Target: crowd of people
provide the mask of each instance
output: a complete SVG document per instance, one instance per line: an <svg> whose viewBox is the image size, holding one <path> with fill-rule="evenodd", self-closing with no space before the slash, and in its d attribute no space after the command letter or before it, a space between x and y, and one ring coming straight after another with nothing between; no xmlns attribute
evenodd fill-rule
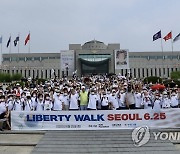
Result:
<svg viewBox="0 0 180 154"><path fill-rule="evenodd" d="M103 75L92 75L92 76L77 78L79 77L75 77L70 79L65 78L57 79L53 79L49 80L44 83L37 84L36 82L28 81L26 85L22 86L17 83L16 85L7 87L6 88L0 87L0 119L8 118L11 111L54 111L71 110L75 111L84 110L114 110L137 109L150 109L173 108L180 108L180 89L176 86L172 88L168 87L164 89L152 91L151 87L152 83L146 84L139 80L135 79L129 79L120 75L109 76Z"/></svg>

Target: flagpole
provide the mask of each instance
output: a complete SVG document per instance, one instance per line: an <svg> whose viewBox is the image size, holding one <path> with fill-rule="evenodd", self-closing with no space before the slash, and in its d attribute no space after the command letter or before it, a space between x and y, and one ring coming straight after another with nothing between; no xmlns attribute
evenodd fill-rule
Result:
<svg viewBox="0 0 180 154"><path fill-rule="evenodd" d="M31 38L29 38L29 54L30 52L30 46L31 40L30 42ZM29 33L29 37L31 37L30 34L30 30Z"/></svg>
<svg viewBox="0 0 180 154"><path fill-rule="evenodd" d="M19 49L20 37L20 33L18 33L19 40L18 43L18 73L19 71Z"/></svg>
<svg viewBox="0 0 180 154"><path fill-rule="evenodd" d="M171 41L172 53L172 60L171 58L172 62L172 69L174 67L173 64L173 43L172 36L171 37ZM171 33L172 34L172 30Z"/></svg>
<svg viewBox="0 0 180 154"><path fill-rule="evenodd" d="M1 60L0 58L1 62L0 61L1 68L1 72L3 70L2 67L2 58L3 60L2 53L2 40L1 43ZM1 40L3 38L2 34L1 36Z"/></svg>
<svg viewBox="0 0 180 154"><path fill-rule="evenodd" d="M161 44L162 56L162 60L163 72L163 77L164 79L164 74L165 76L164 72L165 74L164 69L164 58L163 49L162 36L161 39Z"/></svg>
<svg viewBox="0 0 180 154"><path fill-rule="evenodd" d="M10 73L10 64L11 56L10 58L11 50L11 43L12 39L11 36L11 32L10 35L10 41L9 54L9 75Z"/></svg>

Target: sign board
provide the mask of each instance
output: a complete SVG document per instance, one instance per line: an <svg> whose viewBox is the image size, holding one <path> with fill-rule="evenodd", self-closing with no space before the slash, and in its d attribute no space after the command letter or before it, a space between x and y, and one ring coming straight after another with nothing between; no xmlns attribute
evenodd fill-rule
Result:
<svg viewBox="0 0 180 154"><path fill-rule="evenodd" d="M39 112L35 111L11 111L11 126L12 130L90 130L113 129L133 129L140 126L148 126L151 128L180 128L180 109L163 109L158 111L152 110L141 109L139 110L108 110L104 111L100 110L94 111L43 111Z"/></svg>
<svg viewBox="0 0 180 154"><path fill-rule="evenodd" d="M127 50L117 50L113 51L115 52L115 68L116 70L121 69L129 69L129 55Z"/></svg>
<svg viewBox="0 0 180 154"><path fill-rule="evenodd" d="M68 72L68 76L72 76L75 68L74 69L75 64L74 55L74 50L62 50L60 54L61 59L60 61L61 65L60 63L61 67L61 71L64 71L66 75L67 70Z"/></svg>

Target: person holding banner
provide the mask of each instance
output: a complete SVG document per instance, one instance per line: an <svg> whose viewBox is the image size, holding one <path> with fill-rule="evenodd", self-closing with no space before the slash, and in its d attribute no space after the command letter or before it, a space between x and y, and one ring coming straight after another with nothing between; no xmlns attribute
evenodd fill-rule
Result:
<svg viewBox="0 0 180 154"><path fill-rule="evenodd" d="M69 105L69 110L79 110L79 104L78 106L79 97L78 93L75 92L75 89L71 89L71 92L69 100L70 106Z"/></svg>
<svg viewBox="0 0 180 154"><path fill-rule="evenodd" d="M91 89L91 92L89 96L88 108L87 106L88 110L97 110L98 98L96 94L95 95L95 90L93 89Z"/></svg>
<svg viewBox="0 0 180 154"><path fill-rule="evenodd" d="M88 93L85 89L85 86L83 86L81 87L80 98L80 110L87 110L88 98Z"/></svg>
<svg viewBox="0 0 180 154"><path fill-rule="evenodd" d="M38 94L37 103L35 107L35 111L43 111L44 109L44 103L43 94Z"/></svg>

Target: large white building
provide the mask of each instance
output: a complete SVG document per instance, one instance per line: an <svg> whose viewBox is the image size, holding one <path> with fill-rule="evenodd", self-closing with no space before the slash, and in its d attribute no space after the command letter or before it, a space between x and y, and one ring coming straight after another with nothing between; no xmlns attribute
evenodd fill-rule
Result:
<svg viewBox="0 0 180 154"><path fill-rule="evenodd" d="M152 76L169 77L171 72L174 71L180 70L180 51L160 52L159 51L155 52L133 52L129 51L129 69L115 69L115 59L114 50L120 50L120 44L109 44L107 45L102 42L96 40L92 40L82 45L80 44L69 44L69 49L67 50L73 51L73 62L72 69L67 68L63 68L63 64L61 60L61 56L60 52L54 53L23 53L3 54L2 59L1 72L17 73L21 73L25 78L30 76L33 78L51 78L55 76L61 77L68 71L68 75L72 75L72 71L77 70L77 75L84 75L94 73L116 73L116 74L120 73L123 75L130 71L133 77L138 78L143 78L148 76Z"/></svg>

